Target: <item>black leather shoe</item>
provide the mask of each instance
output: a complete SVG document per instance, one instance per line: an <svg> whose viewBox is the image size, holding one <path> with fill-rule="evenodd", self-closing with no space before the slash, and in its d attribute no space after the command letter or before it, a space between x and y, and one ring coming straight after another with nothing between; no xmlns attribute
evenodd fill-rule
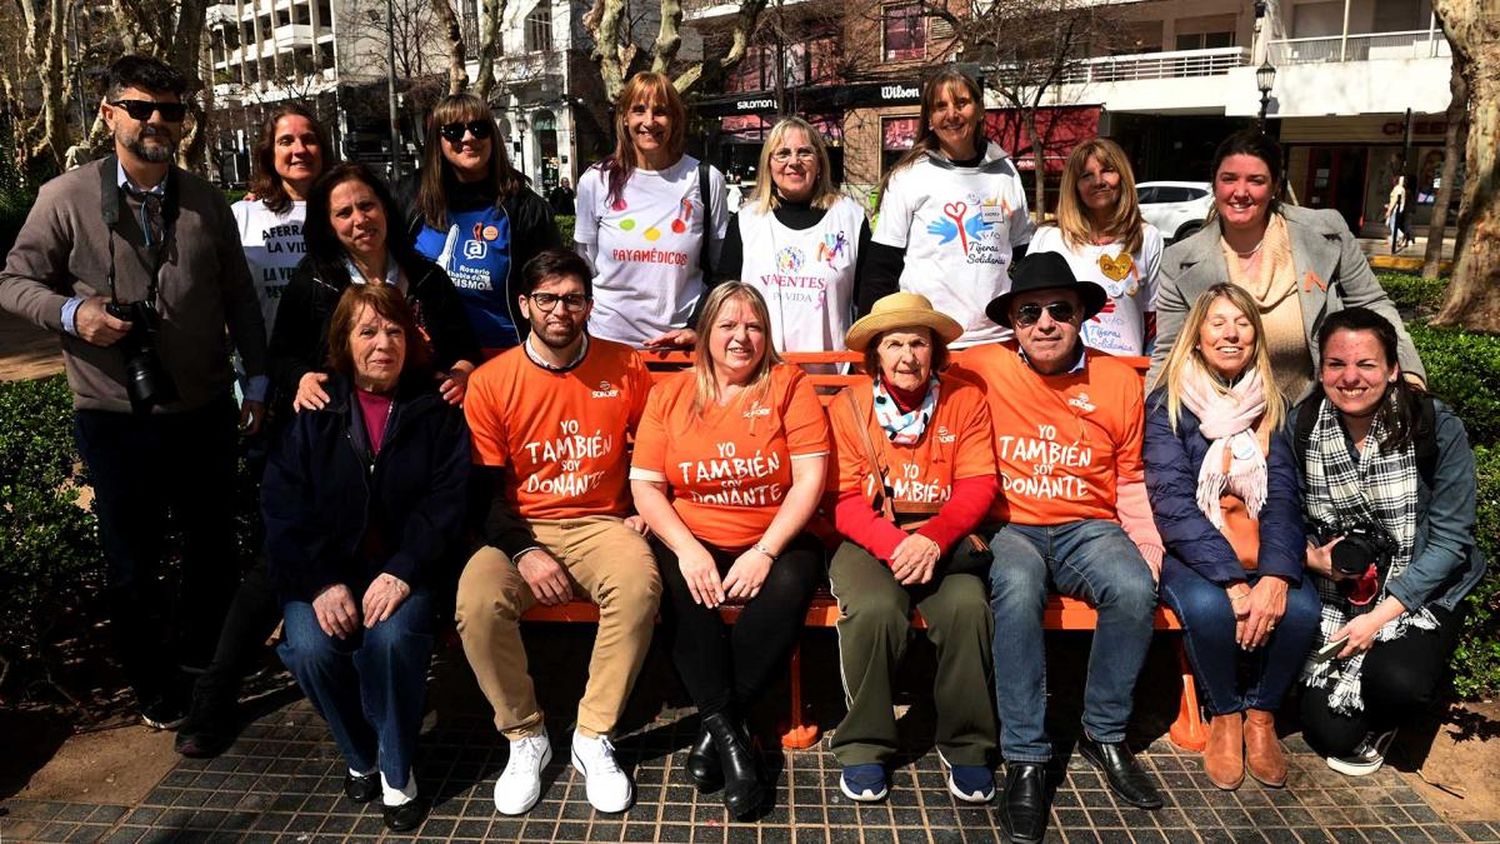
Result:
<svg viewBox="0 0 1500 844"><path fill-rule="evenodd" d="M385 826L392 831L403 832L417 828L426 819L429 808L426 800L417 798L395 807L382 805L382 816Z"/></svg>
<svg viewBox="0 0 1500 844"><path fill-rule="evenodd" d="M737 819L749 818L759 809L764 799L764 792L755 757L742 725L733 721L722 712L703 717L704 728L710 736L719 756L724 785L723 801L729 812Z"/></svg>
<svg viewBox="0 0 1500 844"><path fill-rule="evenodd" d="M1001 825L1009 840L1018 844L1037 844L1043 840L1048 816L1045 775L1045 766L1040 763L1016 763L1006 765L1004 791L999 808Z"/></svg>
<svg viewBox="0 0 1500 844"><path fill-rule="evenodd" d="M238 732L238 719L235 700L223 701L195 696L193 700L186 719L180 727L174 742L174 748L179 754L191 758L211 758L220 755L232 745Z"/></svg>
<svg viewBox="0 0 1500 844"><path fill-rule="evenodd" d="M1133 806L1144 809L1160 809L1163 805L1163 800L1152 778L1140 765L1124 742L1107 743L1097 742L1085 735L1080 738L1077 747L1082 756L1103 773L1109 786L1121 800Z"/></svg>
<svg viewBox="0 0 1500 844"><path fill-rule="evenodd" d="M358 776L346 771L344 781L344 794L351 800L357 803L366 803L380 796L382 791L379 772L364 776Z"/></svg>
<svg viewBox="0 0 1500 844"><path fill-rule="evenodd" d="M706 726L702 726L695 742L688 752L685 764L685 770L698 789L704 792L712 792L723 785L723 777L720 759L712 736L708 731Z"/></svg>

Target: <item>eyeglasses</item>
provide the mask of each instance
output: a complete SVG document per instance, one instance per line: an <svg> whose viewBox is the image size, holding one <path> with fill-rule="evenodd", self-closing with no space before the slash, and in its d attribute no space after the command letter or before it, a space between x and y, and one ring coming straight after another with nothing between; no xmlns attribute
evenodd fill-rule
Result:
<svg viewBox="0 0 1500 844"><path fill-rule="evenodd" d="M1016 311L1012 322L1021 327L1028 327L1037 323L1040 319L1044 309L1051 315L1052 319L1058 322L1070 322L1077 313L1077 308L1072 303L1064 301L1055 301L1044 305L1037 303L1029 303L1019 306Z"/></svg>
<svg viewBox="0 0 1500 844"><path fill-rule="evenodd" d="M563 303L567 311L575 313L580 312L584 309L589 300L584 294L576 293L561 295L543 292L529 294L528 297L534 305L544 312L551 313L559 302Z"/></svg>
<svg viewBox="0 0 1500 844"><path fill-rule="evenodd" d="M770 155L771 159L777 163L783 164L788 162L795 156L799 162L809 162L817 158L815 150L808 148L800 148L795 151L789 148L783 148L775 151Z"/></svg>
<svg viewBox="0 0 1500 844"><path fill-rule="evenodd" d="M148 120L153 112L159 112L165 121L171 123L178 123L183 121L186 115L187 108L186 104L179 102L164 102L148 100L132 100L111 101L109 105L124 109L132 120L143 121Z"/></svg>
<svg viewBox="0 0 1500 844"><path fill-rule="evenodd" d="M475 121L447 123L439 127L439 134L445 139L453 143L457 143L463 140L466 132L470 134L477 140L487 139L491 136L493 129L493 122L489 120L473 120Z"/></svg>

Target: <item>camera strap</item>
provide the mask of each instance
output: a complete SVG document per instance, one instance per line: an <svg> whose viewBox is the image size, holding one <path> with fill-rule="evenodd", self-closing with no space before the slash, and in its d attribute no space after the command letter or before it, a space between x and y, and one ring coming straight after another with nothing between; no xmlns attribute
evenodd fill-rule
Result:
<svg viewBox="0 0 1500 844"><path fill-rule="evenodd" d="M139 250L132 248L147 273L147 291L144 300L154 309L157 303L161 275L169 242L173 240L175 225L179 211L175 167L169 168L160 197L160 207L156 215L152 214L150 194L119 183L120 164L117 155L109 155L101 166L101 217L110 233L107 239L109 258L107 275L111 300L119 304L116 288L116 271L115 235L128 239L120 227L122 219L122 207L130 208L125 194L132 192L141 198L141 214L134 219L141 232L148 258L142 256ZM154 230L152 216L159 216L161 221L159 237Z"/></svg>

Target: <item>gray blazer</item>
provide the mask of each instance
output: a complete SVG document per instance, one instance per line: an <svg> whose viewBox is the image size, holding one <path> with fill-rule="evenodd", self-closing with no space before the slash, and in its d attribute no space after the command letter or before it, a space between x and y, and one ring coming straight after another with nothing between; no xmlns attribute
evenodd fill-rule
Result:
<svg viewBox="0 0 1500 844"><path fill-rule="evenodd" d="M1319 327L1328 315L1348 307L1364 306L1392 321L1398 336L1398 356L1402 370L1426 379L1425 371L1400 315L1377 281L1366 257L1339 212L1284 205L1279 209L1288 225L1303 318L1316 381L1319 355L1316 339ZM1191 307L1199 295L1213 285L1229 281L1228 268L1220 246L1220 226L1211 223L1192 236L1169 247L1162 258L1157 307L1157 332L1148 382L1152 384L1176 340ZM1288 397L1295 402L1306 396Z"/></svg>

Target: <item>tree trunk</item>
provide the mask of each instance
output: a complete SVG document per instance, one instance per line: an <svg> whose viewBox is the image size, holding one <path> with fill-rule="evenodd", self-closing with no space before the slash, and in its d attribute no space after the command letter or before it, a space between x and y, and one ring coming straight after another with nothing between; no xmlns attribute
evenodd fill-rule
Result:
<svg viewBox="0 0 1500 844"><path fill-rule="evenodd" d="M502 24L507 5L507 0L484 0L485 26L481 40L479 63L476 75L476 95L488 103L495 84L494 63L501 51L502 41Z"/></svg>
<svg viewBox="0 0 1500 844"><path fill-rule="evenodd" d="M601 75L607 100L613 103L623 90L625 66L621 63L621 32L624 19L624 0L604 0L595 35Z"/></svg>
<svg viewBox="0 0 1500 844"><path fill-rule="evenodd" d="M1022 108L1022 117L1031 140L1034 166L1034 182L1032 216L1034 222L1039 224L1045 217L1045 146L1038 130L1036 108L1033 104Z"/></svg>
<svg viewBox="0 0 1500 844"><path fill-rule="evenodd" d="M1467 121L1468 91L1462 68L1460 55L1453 55L1450 82L1450 103L1447 109L1443 167L1428 229L1422 277L1432 279L1439 278L1448 212L1451 207L1459 161L1464 152ZM1458 235L1461 231L1455 233L1455 256L1460 248Z"/></svg>
<svg viewBox="0 0 1500 844"><path fill-rule="evenodd" d="M748 48L748 42L755 29L760 15L769 0L751 0L739 3L739 9L731 35L731 45L728 53L721 59L707 59L693 64L674 80L674 87L681 93L685 93L706 75L716 78L724 70L732 67L742 60Z"/></svg>
<svg viewBox="0 0 1500 844"><path fill-rule="evenodd" d="M1497 147L1500 143L1500 0L1436 0L1434 5L1455 54L1463 53L1463 64L1469 91L1469 122L1466 147L1466 178L1463 186L1459 228L1465 233L1446 300L1434 323L1487 331L1500 331L1500 174L1497 170Z"/></svg>
<svg viewBox="0 0 1500 844"><path fill-rule="evenodd" d="M683 8L680 0L660 0L660 21L658 35L654 45L651 71L664 74L674 61L682 43L680 29L683 18Z"/></svg>
<svg viewBox="0 0 1500 844"><path fill-rule="evenodd" d="M67 7L62 0L47 0L45 6L39 5L37 0L21 0L20 4L25 28L26 57L37 70L41 99L41 108L31 124L25 128L24 137L31 139L20 146L25 150L22 173L30 173L36 164L43 163L59 171L63 168L69 141L67 122L63 63Z"/></svg>
<svg viewBox="0 0 1500 844"><path fill-rule="evenodd" d="M455 95L463 92L468 84L466 65L467 59L466 50L459 19L450 0L431 0L431 5L438 19L439 25L444 29L448 46L449 67L448 72L448 95Z"/></svg>

